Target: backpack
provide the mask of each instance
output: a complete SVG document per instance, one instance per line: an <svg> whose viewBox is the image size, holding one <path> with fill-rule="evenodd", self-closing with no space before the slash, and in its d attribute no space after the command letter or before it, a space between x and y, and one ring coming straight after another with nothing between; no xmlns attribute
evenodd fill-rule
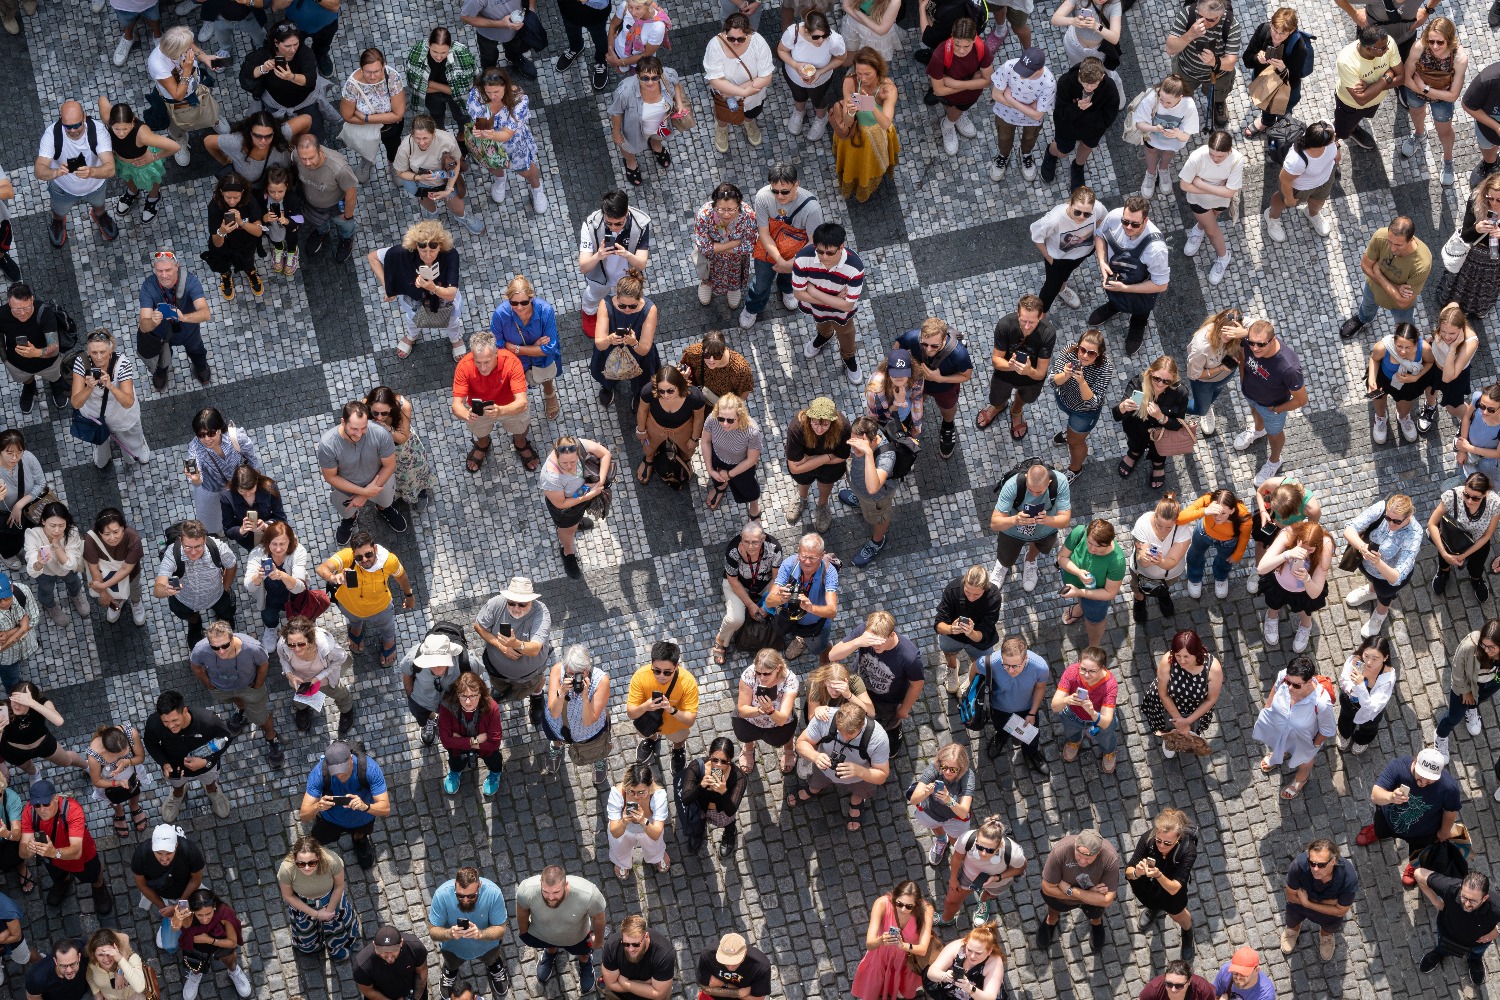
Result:
<svg viewBox="0 0 1500 1000"><path fill-rule="evenodd" d="M991 668L991 658L987 654L976 665L976 669L982 664L983 668L968 685L958 703L959 718L968 731L982 732L990 722L992 711L990 700L992 682L989 672Z"/></svg>
<svg viewBox="0 0 1500 1000"><path fill-rule="evenodd" d="M1338 693L1333 678L1320 674L1315 674L1312 679L1325 691L1333 704L1337 706L1339 702Z"/></svg>
<svg viewBox="0 0 1500 1000"><path fill-rule="evenodd" d="M673 442L667 438L658 448L652 462L653 472L662 482L676 490L681 490L687 485L692 476L689 465Z"/></svg>
<svg viewBox="0 0 1500 1000"><path fill-rule="evenodd" d="M888 420L881 428L885 442L876 449L875 456L876 462L881 452L894 452L896 461L888 478L893 481L902 480L910 474L920 451L920 444L895 420Z"/></svg>
<svg viewBox="0 0 1500 1000"><path fill-rule="evenodd" d="M1283 163L1295 145L1299 141L1306 130L1306 125L1299 120L1290 116L1283 116L1268 128L1266 134L1266 143L1267 157L1278 164Z"/></svg>
<svg viewBox="0 0 1500 1000"><path fill-rule="evenodd" d="M77 349L78 345L77 333L79 328L73 317L54 301L44 300L38 303L38 312L50 311L56 322L59 350L60 354L66 354Z"/></svg>
<svg viewBox="0 0 1500 1000"><path fill-rule="evenodd" d="M463 651L457 658L457 666L460 673L474 672L469 657L465 632L462 626L449 621L435 621L423 636L423 640L434 635L441 635L460 647Z"/></svg>
<svg viewBox="0 0 1500 1000"><path fill-rule="evenodd" d="M1306 78L1314 72L1315 55L1312 40L1318 37L1298 30L1294 30L1287 39L1283 47L1283 61L1290 63L1287 58L1295 47L1296 40L1301 40L1301 55L1296 67L1298 78Z"/></svg>
<svg viewBox="0 0 1500 1000"><path fill-rule="evenodd" d="M53 145L53 154L51 158L55 160L61 160L63 148L63 126L60 118L53 123L52 133ZM98 154L96 124L95 120L90 117L85 116L87 143L91 153L97 158Z"/></svg>
<svg viewBox="0 0 1500 1000"><path fill-rule="evenodd" d="M993 49L989 47L990 40L982 36L973 40L978 50L977 54L981 65L986 55L993 55L1001 46L1003 39L997 38L993 39L995 43ZM953 58L953 40L951 37L942 44L943 64L945 71L951 69ZM1000 22L1004 25L1008 26L1007 22Z"/></svg>
<svg viewBox="0 0 1500 1000"><path fill-rule="evenodd" d="M867 720L855 749L864 761L870 761L868 750L873 733L872 720ZM824 745L837 739L839 735L837 730L830 721L828 732L816 742L815 748L821 749Z"/></svg>
<svg viewBox="0 0 1500 1000"><path fill-rule="evenodd" d="M1412 860L1417 867L1428 869L1434 873L1454 878L1462 878L1469 873L1466 846L1447 841L1439 841L1421 850Z"/></svg>
<svg viewBox="0 0 1500 1000"><path fill-rule="evenodd" d="M181 531L183 522L176 522L165 529L163 534L164 542L159 546L158 553L159 558L164 556L168 548L172 549L174 559L179 571L179 575L185 572L185 564L181 542ZM222 570L224 567L221 555L212 538L207 538L205 546L207 553L216 567Z"/></svg>
<svg viewBox="0 0 1500 1000"><path fill-rule="evenodd" d="M350 776L351 790L348 794L358 795L363 799L361 792L366 791L365 780L366 767L370 759L368 754L364 752L363 742L357 740L339 739L334 743L343 743L350 748L352 762L354 766ZM325 754L320 760L321 786L324 795L330 794L331 777Z"/></svg>
<svg viewBox="0 0 1500 1000"><path fill-rule="evenodd" d="M1025 496L1024 477L1031 466L1039 464L1047 465L1047 463L1038 457L1030 457L1016 464L995 484L993 491L998 495L1009 482L1016 480L1016 489L1014 505L1010 513L1019 513L1022 500ZM1047 490L1048 508L1055 504L1060 488L1059 474L1048 465L1050 479Z"/></svg>

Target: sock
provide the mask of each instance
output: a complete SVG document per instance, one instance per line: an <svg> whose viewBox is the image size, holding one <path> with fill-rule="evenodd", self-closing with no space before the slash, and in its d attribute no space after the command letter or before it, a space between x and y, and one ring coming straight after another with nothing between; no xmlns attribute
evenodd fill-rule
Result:
<svg viewBox="0 0 1500 1000"><path fill-rule="evenodd" d="M821 350L832 338L828 336L820 334L816 334L812 342L814 348Z"/></svg>
<svg viewBox="0 0 1500 1000"><path fill-rule="evenodd" d="M858 365L857 358L852 357L844 359L844 364L847 370L852 372L858 370Z"/></svg>
<svg viewBox="0 0 1500 1000"><path fill-rule="evenodd" d="M1070 165L1070 181L1073 188L1083 186L1085 182L1085 166L1074 161Z"/></svg>

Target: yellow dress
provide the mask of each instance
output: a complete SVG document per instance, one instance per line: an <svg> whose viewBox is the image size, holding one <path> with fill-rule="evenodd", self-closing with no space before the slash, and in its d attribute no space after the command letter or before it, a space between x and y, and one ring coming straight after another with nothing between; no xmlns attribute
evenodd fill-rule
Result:
<svg viewBox="0 0 1500 1000"><path fill-rule="evenodd" d="M859 111L857 115L857 129L847 140L833 134L835 162L842 198L852 197L861 202L868 200L897 161L899 150L899 141L894 125L884 129L879 125L873 112ZM894 86L888 79L876 87L877 99L882 87Z"/></svg>

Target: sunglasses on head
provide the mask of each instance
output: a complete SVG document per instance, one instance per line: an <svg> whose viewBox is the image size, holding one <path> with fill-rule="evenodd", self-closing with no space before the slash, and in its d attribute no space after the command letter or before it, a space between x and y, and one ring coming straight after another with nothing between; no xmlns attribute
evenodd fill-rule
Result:
<svg viewBox="0 0 1500 1000"><path fill-rule="evenodd" d="M579 445L562 445L555 448L555 453L560 455L577 453L579 450Z"/></svg>
<svg viewBox="0 0 1500 1000"><path fill-rule="evenodd" d="M153 260L158 260L165 259L174 261L176 260L175 253L169 250L160 250L152 253Z"/></svg>

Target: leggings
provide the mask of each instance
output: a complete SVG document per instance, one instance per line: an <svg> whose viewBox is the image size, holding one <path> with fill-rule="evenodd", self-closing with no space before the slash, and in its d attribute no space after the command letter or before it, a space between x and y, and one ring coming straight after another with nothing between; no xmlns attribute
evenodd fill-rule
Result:
<svg viewBox="0 0 1500 1000"><path fill-rule="evenodd" d="M1093 255L1086 255L1077 259L1054 258L1052 262L1045 265L1045 280L1039 295L1042 300L1044 314L1051 311L1053 303L1073 272Z"/></svg>

